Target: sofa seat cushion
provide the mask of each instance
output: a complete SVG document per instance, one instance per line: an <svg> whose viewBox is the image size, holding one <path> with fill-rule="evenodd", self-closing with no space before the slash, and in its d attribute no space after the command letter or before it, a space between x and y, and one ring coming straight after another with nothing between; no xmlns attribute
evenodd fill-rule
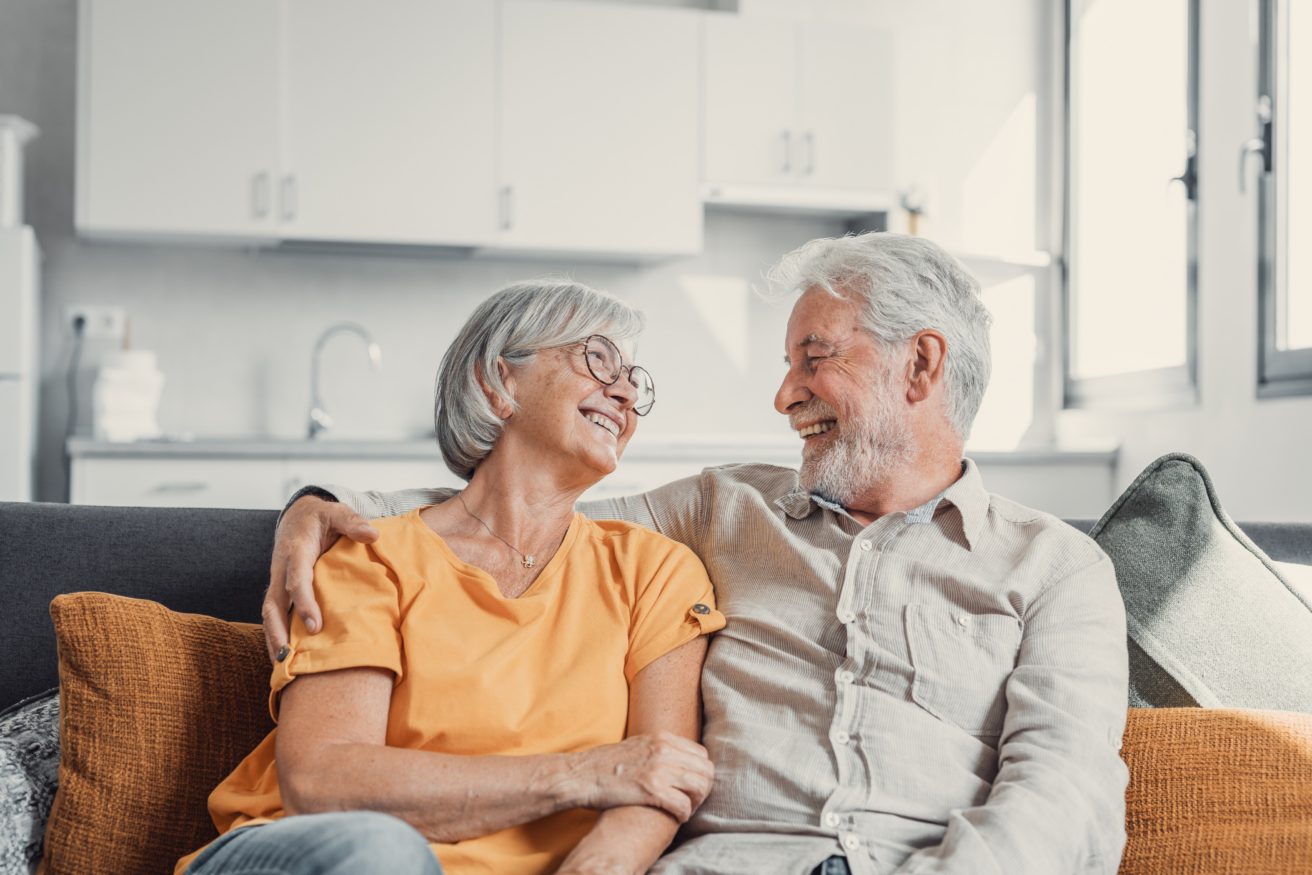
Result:
<svg viewBox="0 0 1312 875"><path fill-rule="evenodd" d="M267 708L270 668L259 625L230 623L205 616L175 613L156 603L100 593L77 593L58 596L50 605L58 643L62 722L59 785L47 830L42 871L47 875L102 873L106 875L163 875L171 872L178 859L218 837L206 807L209 794L274 727Z"/></svg>
<svg viewBox="0 0 1312 875"><path fill-rule="evenodd" d="M1126 607L1130 665L1130 707L1244 708L1312 712L1312 603L1284 577L1275 564L1227 517L1204 466L1187 454L1170 454L1149 465L1089 533L1112 559Z"/></svg>
<svg viewBox="0 0 1312 875"><path fill-rule="evenodd" d="M1130 709L1122 752L1131 776L1127 794L1127 842L1119 875L1304 875L1312 870L1312 715L1260 710L1172 708L1168 709Z"/></svg>

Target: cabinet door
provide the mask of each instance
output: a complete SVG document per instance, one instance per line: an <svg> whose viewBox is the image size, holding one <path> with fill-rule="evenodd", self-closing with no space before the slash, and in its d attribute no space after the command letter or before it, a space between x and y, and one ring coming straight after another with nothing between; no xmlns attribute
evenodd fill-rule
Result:
<svg viewBox="0 0 1312 875"><path fill-rule="evenodd" d="M698 15L690 10L535 0L506 0L503 6L501 72L502 246L519 249L564 250L604 253L669 254L699 252L702 235L702 209L698 189Z"/></svg>
<svg viewBox="0 0 1312 875"><path fill-rule="evenodd" d="M284 502L281 488L284 480L284 464L281 460L248 459L77 458L72 463L71 504L125 506L235 508L282 509Z"/></svg>
<svg viewBox="0 0 1312 875"><path fill-rule="evenodd" d="M91 233L212 235L264 238L274 235L271 195L276 156L277 92L277 7L264 0L83 0L80 9L80 44L77 219L80 231Z"/></svg>
<svg viewBox="0 0 1312 875"><path fill-rule="evenodd" d="M800 181L806 185L892 192L895 183L892 128L893 112L893 38L890 32L819 23L805 25L802 32L801 97L803 128L798 158Z"/></svg>
<svg viewBox="0 0 1312 875"><path fill-rule="evenodd" d="M488 245L496 234L495 111L495 0L285 0L282 175L278 188L282 234L288 238L464 245Z"/></svg>
<svg viewBox="0 0 1312 875"><path fill-rule="evenodd" d="M799 116L797 54L798 31L792 23L748 18L737 15L710 14L705 17L704 61L704 178L709 183L776 184L790 182L796 170L800 135L796 125Z"/></svg>

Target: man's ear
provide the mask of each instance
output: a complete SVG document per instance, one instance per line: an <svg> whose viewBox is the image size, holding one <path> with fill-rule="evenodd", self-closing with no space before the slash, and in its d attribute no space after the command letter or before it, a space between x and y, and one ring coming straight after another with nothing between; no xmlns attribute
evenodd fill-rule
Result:
<svg viewBox="0 0 1312 875"><path fill-rule="evenodd" d="M927 400L944 377L947 343L946 339L938 330L926 329L916 334L912 339L910 346L912 357L907 398L913 403Z"/></svg>
<svg viewBox="0 0 1312 875"><path fill-rule="evenodd" d="M503 420L509 419L514 412L514 405L499 393L492 389L483 376L482 362L475 362L475 375L481 389L487 401L496 415ZM503 357L498 357L497 363L498 373L502 383L513 399L515 392L515 381L514 372Z"/></svg>

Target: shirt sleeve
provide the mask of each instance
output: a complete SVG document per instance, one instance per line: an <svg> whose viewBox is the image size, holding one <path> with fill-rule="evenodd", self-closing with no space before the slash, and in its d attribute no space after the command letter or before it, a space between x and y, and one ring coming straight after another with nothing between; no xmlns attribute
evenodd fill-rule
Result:
<svg viewBox="0 0 1312 875"><path fill-rule="evenodd" d="M632 608L628 656L625 668L626 679L631 683L640 671L658 658L703 634L708 634L724 627L725 619L716 607L711 582L700 560L687 547L666 541L643 558L639 565L645 576L635 590L635 600Z"/></svg>
<svg viewBox="0 0 1312 875"><path fill-rule="evenodd" d="M400 632L401 610L397 577L392 569L380 559L373 545L359 544L348 538L342 538L316 562L314 584L323 620L323 630L314 636L308 634L299 616L294 616L287 651L277 657L271 681L270 712L278 720L278 700L281 690L298 676L355 667L374 667L392 671L399 683L404 673L403 646Z"/></svg>
<svg viewBox="0 0 1312 875"><path fill-rule="evenodd" d="M702 541L704 502L703 474L675 481L653 490L633 496L580 503L576 508L590 518L601 520L621 520L643 526L682 544L699 554Z"/></svg>
<svg viewBox="0 0 1312 875"><path fill-rule="evenodd" d="M300 498L306 495L316 495L345 504L367 520L377 519L402 515L418 508L441 503L453 497L459 491L451 488L415 488L386 493L374 490L361 491L338 485L324 484L306 486L293 495L283 510L283 514Z"/></svg>
<svg viewBox="0 0 1312 875"><path fill-rule="evenodd" d="M1102 554L1097 560L1065 575L1042 591L1025 612L1023 636L1016 666L1005 687L1007 707L998 754L998 772L985 805L952 811L942 844L916 852L897 871L898 875L977 873L1032 875L1080 871L1116 872L1125 843L1125 794L1129 772L1118 754L1126 721L1128 670L1125 615L1111 560Z"/></svg>

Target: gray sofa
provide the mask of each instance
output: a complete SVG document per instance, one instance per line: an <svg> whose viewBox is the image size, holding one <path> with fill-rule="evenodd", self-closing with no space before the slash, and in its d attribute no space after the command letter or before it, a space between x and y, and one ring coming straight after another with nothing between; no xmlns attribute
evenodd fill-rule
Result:
<svg viewBox="0 0 1312 875"><path fill-rule="evenodd" d="M157 602L175 611L210 615L224 620L257 623L268 574L276 511L89 507L52 504L0 503L0 586L3 590L0 614L0 709L58 685L58 658L48 604L57 594L95 590ZM1274 561L1312 565L1312 523L1239 523L1243 531ZM1093 520L1070 520L1072 525L1087 533Z"/></svg>

